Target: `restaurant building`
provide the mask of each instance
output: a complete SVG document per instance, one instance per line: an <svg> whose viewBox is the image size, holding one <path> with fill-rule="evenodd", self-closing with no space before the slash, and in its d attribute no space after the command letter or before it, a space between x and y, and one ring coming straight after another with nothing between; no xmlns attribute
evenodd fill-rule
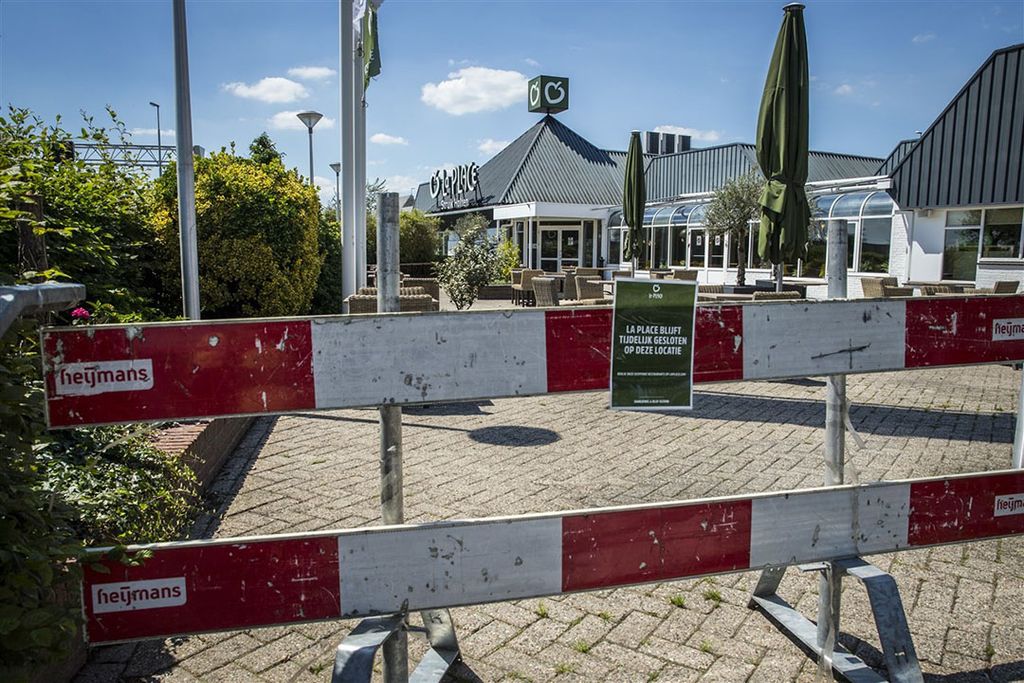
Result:
<svg viewBox="0 0 1024 683"><path fill-rule="evenodd" d="M805 280L811 297L824 290L827 219L848 220L851 295L860 294L859 277L893 275L901 281L957 281L985 286L998 279L1024 279L1022 137L1024 133L1024 44L995 51L919 139L900 141L887 159L811 150L807 188L815 216L804 260L786 266L787 276ZM544 115L538 122L483 165L472 164L439 171L416 191L415 208L440 217L447 230L466 212L482 213L491 223L492 234L513 240L520 248L523 266L557 272L567 265L604 267L612 271L625 266L621 198L626 152L598 148L555 117L568 103L568 79L539 77L530 83L530 109ZM731 237L707 234L702 221L712 194L726 182L757 169L755 148L752 144L736 143L693 149L687 136L645 133L647 205L644 222L650 237L646 261L652 266L696 269L701 283L734 283L738 249ZM535 82L561 85L564 106L537 106ZM757 258L755 229L746 248L748 279L767 277L770 270Z"/></svg>

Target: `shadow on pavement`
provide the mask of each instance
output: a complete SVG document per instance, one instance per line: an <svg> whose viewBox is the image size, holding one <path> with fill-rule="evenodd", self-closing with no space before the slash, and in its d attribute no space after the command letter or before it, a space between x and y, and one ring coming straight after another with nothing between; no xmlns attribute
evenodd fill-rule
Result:
<svg viewBox="0 0 1024 683"><path fill-rule="evenodd" d="M548 429L513 425L501 425L472 430L468 432L468 436L473 440L483 444L517 447L547 445L559 441L561 437L557 432Z"/></svg>

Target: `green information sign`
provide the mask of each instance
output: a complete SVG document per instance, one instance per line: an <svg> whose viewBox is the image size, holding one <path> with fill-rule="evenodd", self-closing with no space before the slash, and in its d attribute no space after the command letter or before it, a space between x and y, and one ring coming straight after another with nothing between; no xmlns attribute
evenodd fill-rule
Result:
<svg viewBox="0 0 1024 683"><path fill-rule="evenodd" d="M693 338L695 327L696 282L665 280L616 279L612 334L611 389L611 408L639 410L686 410L692 408Z"/></svg>
<svg viewBox="0 0 1024 683"><path fill-rule="evenodd" d="M542 75L530 80L528 84L528 108L530 112L547 113L555 113L569 109L569 84L567 78Z"/></svg>

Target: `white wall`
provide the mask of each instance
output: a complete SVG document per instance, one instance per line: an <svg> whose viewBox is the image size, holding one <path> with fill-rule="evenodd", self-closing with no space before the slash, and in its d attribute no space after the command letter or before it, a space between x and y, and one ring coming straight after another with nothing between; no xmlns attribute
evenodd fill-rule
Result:
<svg viewBox="0 0 1024 683"><path fill-rule="evenodd" d="M937 281L942 279L942 257L944 241L945 219L945 211L933 210L926 216L923 211L915 213L911 220L912 234L907 275L902 277L901 281L911 280L916 281Z"/></svg>
<svg viewBox="0 0 1024 683"><path fill-rule="evenodd" d="M1015 281L1024 283L1024 262L1017 260L992 260L986 261L979 261L976 278L976 286L980 288L991 288L996 281Z"/></svg>

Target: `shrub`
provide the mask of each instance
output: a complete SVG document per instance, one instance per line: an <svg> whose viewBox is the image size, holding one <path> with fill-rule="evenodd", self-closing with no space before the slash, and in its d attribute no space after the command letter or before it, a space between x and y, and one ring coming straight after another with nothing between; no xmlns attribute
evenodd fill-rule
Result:
<svg viewBox="0 0 1024 683"><path fill-rule="evenodd" d="M498 260L497 253L487 236L485 227L479 227L464 234L447 259L439 263L437 267L439 284L447 293L458 310L470 307L476 299L481 289L492 281Z"/></svg>
<svg viewBox="0 0 1024 683"><path fill-rule="evenodd" d="M343 298L342 277L343 261L340 225L337 220L335 207L333 203L320 211L318 226L318 250L323 260L311 306L311 313L318 315L329 314L338 314L342 312Z"/></svg>
<svg viewBox="0 0 1024 683"><path fill-rule="evenodd" d="M259 163L223 150L196 161L196 214L199 258L200 298L204 317L240 317L293 315L307 313L310 309L320 273L322 258L318 250L319 204L315 188L304 184L277 159L268 158L266 163ZM177 194L174 169L170 167L156 183L156 206L153 218L163 255L164 294L176 301L180 287L179 264L179 230L176 204Z"/></svg>
<svg viewBox="0 0 1024 683"><path fill-rule="evenodd" d="M418 210L400 212L399 221L399 247L401 263L425 263L435 261L439 246L439 219L429 216ZM376 223L375 216L367 214L367 264L376 264Z"/></svg>
<svg viewBox="0 0 1024 683"><path fill-rule="evenodd" d="M497 248L497 259L495 279L506 283L511 281L511 270L519 267L521 263L521 257L519 248L517 244L506 238L501 241Z"/></svg>

